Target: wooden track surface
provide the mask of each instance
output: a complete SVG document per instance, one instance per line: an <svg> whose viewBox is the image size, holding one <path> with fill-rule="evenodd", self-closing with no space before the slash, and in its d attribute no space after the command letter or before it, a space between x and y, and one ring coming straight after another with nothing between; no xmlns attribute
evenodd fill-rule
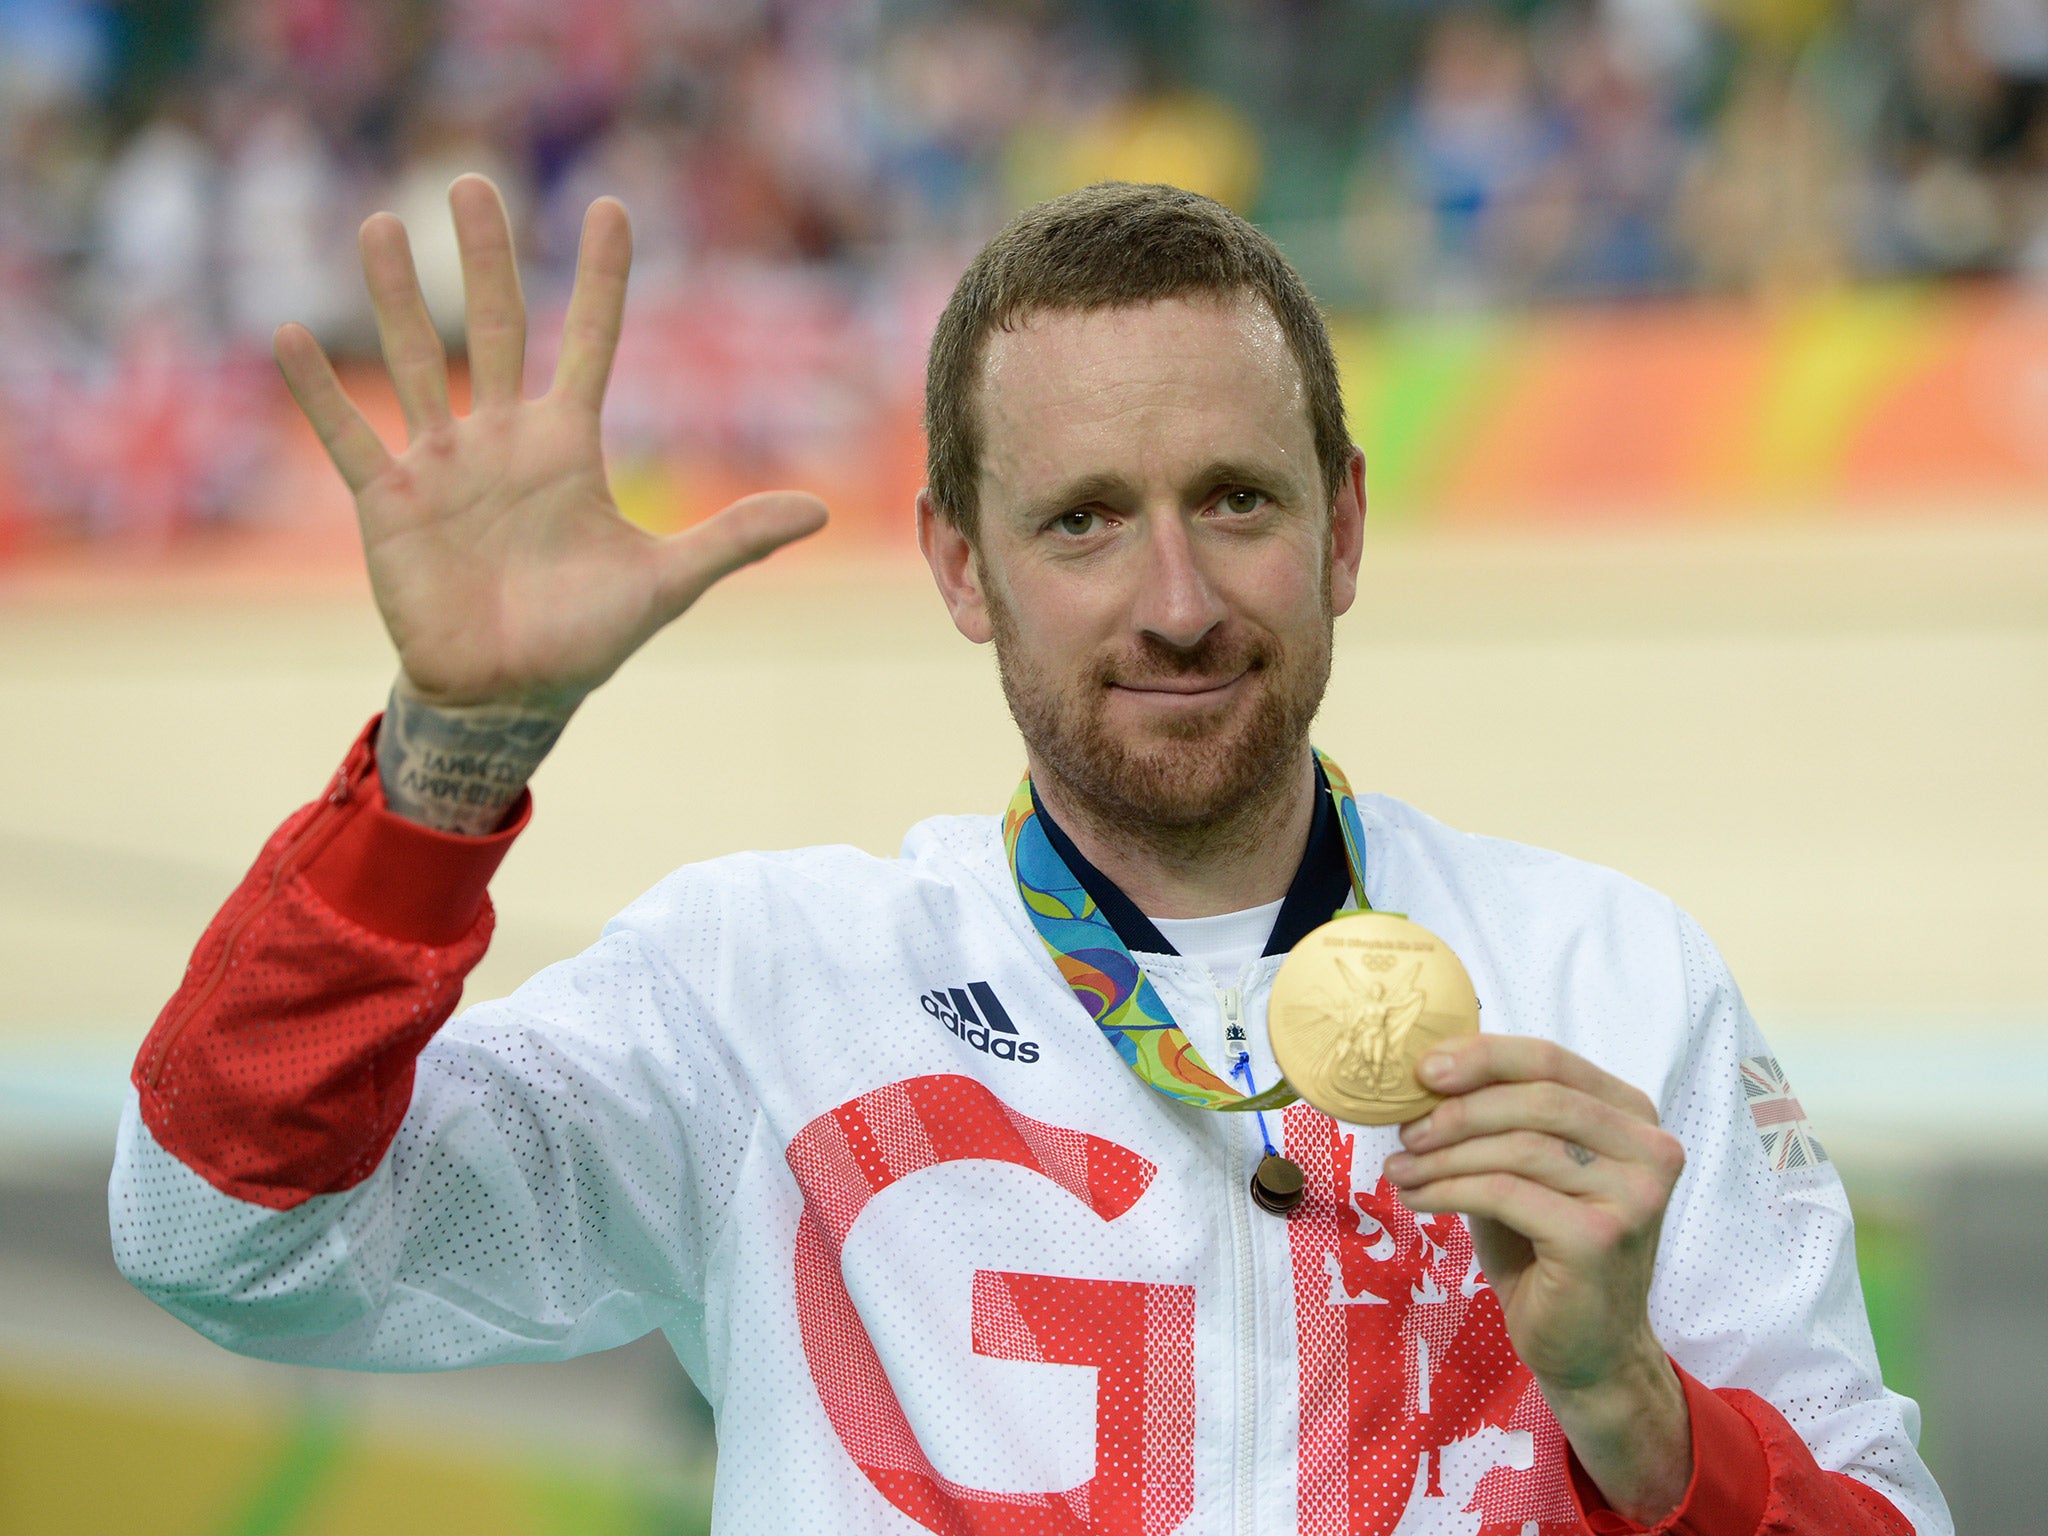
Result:
<svg viewBox="0 0 2048 1536"><path fill-rule="evenodd" d="M1370 543L1364 600L1340 626L1338 667L1318 735L1362 788L1398 794L1456 826L1545 845L1618 867L1674 895L1718 938L1761 1017L1824 1026L2048 1017L2048 522L1955 516L1881 527L1842 523L1690 534ZM174 984L198 931L276 821L316 791L389 682L388 647L361 590L123 580L8 591L0 615L0 709L12 741L0 762L0 1048L127 1051ZM813 566L737 577L659 639L590 704L537 781L540 815L497 882L503 934L470 995L493 995L593 938L603 918L676 864L738 849L843 840L886 853L922 814L1000 809L1021 760L987 655L954 636L921 568Z"/></svg>

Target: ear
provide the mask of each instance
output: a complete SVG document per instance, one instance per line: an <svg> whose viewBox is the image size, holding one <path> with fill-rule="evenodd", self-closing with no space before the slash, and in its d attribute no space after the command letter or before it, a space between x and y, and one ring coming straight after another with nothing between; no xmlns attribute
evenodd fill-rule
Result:
<svg viewBox="0 0 2048 1536"><path fill-rule="evenodd" d="M1342 615L1349 610L1356 598L1367 504L1364 480L1365 464L1363 452L1353 445L1342 482L1331 504L1330 598L1332 615Z"/></svg>
<svg viewBox="0 0 2048 1536"><path fill-rule="evenodd" d="M915 512L918 543L957 630L976 644L988 643L993 633L978 554L971 539L937 508L927 487L918 493Z"/></svg>

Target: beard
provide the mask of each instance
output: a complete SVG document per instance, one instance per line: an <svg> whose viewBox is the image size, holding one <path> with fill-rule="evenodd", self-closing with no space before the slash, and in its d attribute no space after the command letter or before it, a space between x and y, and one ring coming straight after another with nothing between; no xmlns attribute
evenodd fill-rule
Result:
<svg viewBox="0 0 2048 1536"><path fill-rule="evenodd" d="M999 675L1008 706L1035 763L1060 786L1075 809L1106 832L1180 846L1228 837L1289 788L1327 684L1333 647L1333 614L1306 641L1291 648L1269 632L1225 627L1213 630L1192 648L1180 649L1147 635L1100 659L1070 681L1031 666L1007 608L991 594L990 611ZM1112 687L1242 675L1252 694L1212 710L1190 710L1150 725L1143 733L1115 733L1107 719Z"/></svg>

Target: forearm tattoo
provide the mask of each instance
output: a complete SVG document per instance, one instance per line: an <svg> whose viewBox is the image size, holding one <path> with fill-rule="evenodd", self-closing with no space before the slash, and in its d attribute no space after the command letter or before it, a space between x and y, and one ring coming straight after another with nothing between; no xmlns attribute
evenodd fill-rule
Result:
<svg viewBox="0 0 2048 1536"><path fill-rule="evenodd" d="M498 706L443 708L424 703L394 688L378 734L378 769L387 805L394 813L438 830L480 836L496 830L532 774L559 737L566 720Z"/></svg>

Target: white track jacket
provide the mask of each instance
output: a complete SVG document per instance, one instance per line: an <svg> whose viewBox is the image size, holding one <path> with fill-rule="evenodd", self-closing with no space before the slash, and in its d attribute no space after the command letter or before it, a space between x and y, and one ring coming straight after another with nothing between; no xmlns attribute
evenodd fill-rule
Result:
<svg viewBox="0 0 2048 1536"><path fill-rule="evenodd" d="M1055 971L1013 888L996 817L941 817L914 828L894 861L839 847L728 857L677 871L612 921L591 949L443 1025L490 931L482 886L506 841L445 839L383 810L364 735L327 796L288 821L216 922L138 1061L110 1193L115 1247L124 1273L162 1306L227 1348L275 1360L401 1371L565 1358L662 1330L718 1415L714 1530L724 1536L919 1532L1523 1534L1635 1529L1600 1509L1507 1335L1460 1218L1411 1216L1377 1175L1395 1131L1341 1125L1303 1104L1267 1119L1308 1175L1309 1197L1291 1218L1267 1215L1246 1194L1260 1145L1254 1118L1176 1105L1127 1071ZM1915 1453L1916 1407L1882 1387L1859 1291L1845 1194L1711 943L1670 901L1604 868L1446 828L1395 800L1362 795L1371 904L1408 914L1447 940L1472 973L1487 1030L1553 1039L1647 1092L1689 1155L1666 1218L1651 1307L1657 1335L1686 1375L1700 1469L1675 1531L1950 1532L1945 1504ZM1263 1021L1277 959L1258 959L1221 991L1198 961L1140 957L1175 1018L1212 1063L1230 1018L1247 1024L1257 1084L1275 1079Z"/></svg>

